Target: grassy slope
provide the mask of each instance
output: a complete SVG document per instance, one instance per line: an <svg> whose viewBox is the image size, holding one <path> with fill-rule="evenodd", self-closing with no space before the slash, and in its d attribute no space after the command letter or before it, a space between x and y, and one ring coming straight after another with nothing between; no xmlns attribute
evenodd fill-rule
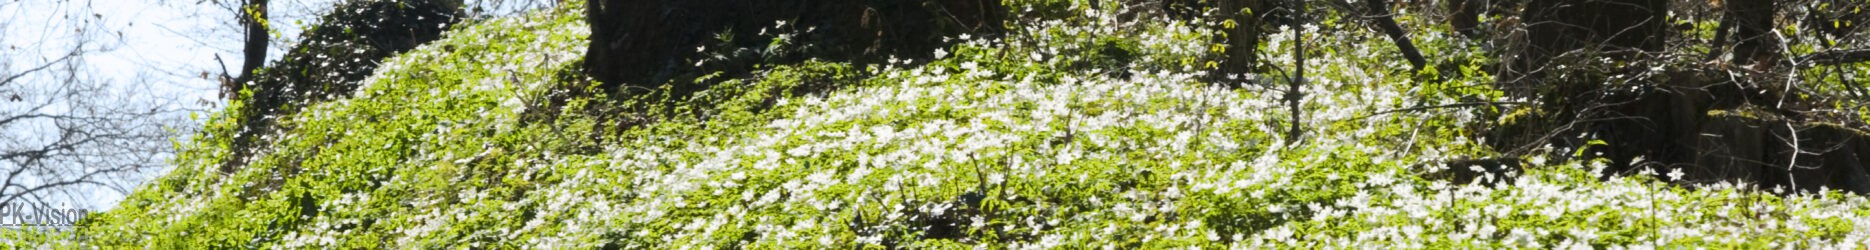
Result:
<svg viewBox="0 0 1870 250"><path fill-rule="evenodd" d="M1295 144L1280 137L1286 116L1277 93L1261 85L1231 90L1196 81L1211 48L1206 31L1170 21L1124 25L1108 12L1075 5L1065 14L1021 25L1015 35L995 40L970 39L929 65L864 68L821 62L777 66L758 79L732 82L670 107L659 123L591 140L600 118L568 110L554 123L522 123L519 118L559 72L574 65L588 32L574 9L463 25L446 39L392 59L353 98L319 105L282 120L293 131L271 141L274 152L235 174L217 174L232 124L219 114L209 119L209 135L182 143L175 172L144 187L114 210L92 216L72 235L7 232L5 236L53 243L138 246L395 247L721 246L812 247L881 244L924 246L1202 246L1230 244L1313 248L1322 245L1377 247L1614 245L1813 246L1865 242L1870 206L1862 197L1832 194L1780 197L1722 187L1687 190L1644 178L1595 179L1589 162L1542 162L1512 186L1495 189L1422 178L1437 169L1416 164L1488 153L1464 136L1486 109L1449 109L1370 116L1381 110L1499 96L1483 87L1484 74L1447 83L1422 83L1396 69L1405 68L1386 41L1362 30L1325 30L1314 33L1306 118L1308 138ZM1421 32L1425 53L1483 59L1434 32ZM824 94L793 95L786 89L837 78L853 85ZM1100 49L1112 46L1137 53L1134 62L1113 67L1082 66L1110 60ZM588 106L628 106L635 102L576 97L567 110ZM1281 34L1261 52L1284 56L1291 41ZM1276 56L1272 65L1291 65L1288 57ZM768 98L776 98L771 108L755 109Z"/></svg>

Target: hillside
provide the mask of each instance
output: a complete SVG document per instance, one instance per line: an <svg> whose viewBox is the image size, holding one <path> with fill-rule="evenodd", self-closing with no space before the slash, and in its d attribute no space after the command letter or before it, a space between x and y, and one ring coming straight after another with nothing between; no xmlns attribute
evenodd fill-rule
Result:
<svg viewBox="0 0 1870 250"><path fill-rule="evenodd" d="M1849 248L1869 241L1870 199L1836 191L1783 195L1742 184L1674 185L1651 175L1598 177L1607 161L1531 158L1517 172L1471 177L1497 167L1442 164L1501 155L1476 138L1511 105L1462 105L1476 102L1523 103L1494 89L1480 65L1494 60L1429 20L1398 15L1424 53L1459 62L1456 76L1415 75L1389 41L1362 28L1304 26L1308 53L1300 140L1288 139L1282 75L1267 73L1238 86L1209 82L1203 68L1214 67L1211 25L1163 18L1132 22L1120 7L1034 0L1006 2L1016 9L1046 7L1063 10L1015 22L1005 37L956 37L958 44L935 52L933 61L861 65L824 61L762 66L748 78L733 78L677 101L659 95L609 96L576 73L590 33L576 4L522 16L465 21L436 41L388 59L351 96L309 106L276 121L285 133L260 140L267 150L231 174L220 171L239 126L231 117L242 103L202 117L208 131L179 143L175 171L145 185L113 210L94 214L68 233L6 231L0 244L181 249L212 247L269 248L912 248L1233 247L1258 248L1515 248L1687 246L1718 248ZM1261 44L1268 66L1293 65L1291 35L1274 35ZM1582 152L1576 149L1544 148L1543 152Z"/></svg>

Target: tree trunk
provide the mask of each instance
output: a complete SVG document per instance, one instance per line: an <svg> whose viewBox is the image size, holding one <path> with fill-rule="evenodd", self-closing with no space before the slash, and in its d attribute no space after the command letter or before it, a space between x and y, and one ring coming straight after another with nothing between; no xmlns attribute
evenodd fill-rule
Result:
<svg viewBox="0 0 1870 250"><path fill-rule="evenodd" d="M1264 11L1263 1L1253 0L1220 0L1217 5L1221 13L1220 17L1234 24L1230 27L1223 27L1221 42L1226 45L1225 55L1215 73L1222 81L1241 81L1240 76L1253 72L1258 60L1257 49L1260 40L1264 37L1263 24L1257 13Z"/></svg>
<svg viewBox="0 0 1870 250"><path fill-rule="evenodd" d="M1660 60L1644 58L1643 53L1661 51L1665 2L1648 0L1592 1L1531 1L1523 14L1527 25L1528 46L1508 65L1520 71L1508 71L1500 81L1511 94L1540 98L1542 107L1496 124L1489 143L1508 154L1532 153L1530 148L1549 144L1560 151L1548 153L1563 159L1581 151L1583 157L1609 160L1605 175L1623 175L1651 172L1666 180L1676 178L1665 174L1681 170L1680 183L1738 182L1803 191L1827 188L1870 194L1870 171L1865 170L1864 154L1870 153L1870 135L1862 121L1808 117L1801 107L1816 106L1796 97L1785 99L1760 84L1785 81L1770 78L1781 74L1747 74L1716 66L1656 72L1648 65L1668 65ZM1731 2L1725 20L1734 30L1735 62L1777 60L1777 41L1770 32L1773 9L1771 1Z"/></svg>
<svg viewBox="0 0 1870 250"><path fill-rule="evenodd" d="M1501 89L1516 97L1542 97L1548 100L1562 102L1583 91L1596 88L1601 81L1582 80L1550 83L1546 73L1560 64L1595 60L1602 57L1624 60L1631 59L1645 52L1661 51L1665 40L1667 0L1561 0L1557 1L1529 1L1521 14L1526 32L1525 44L1516 57L1502 60L1509 62L1497 75Z"/></svg>
<svg viewBox="0 0 1870 250"><path fill-rule="evenodd" d="M1372 13L1373 18L1377 27L1387 35L1398 48L1403 55L1413 66L1412 70L1419 71L1425 67L1426 61L1424 57L1409 38L1407 37L1406 33L1393 18L1393 14L1388 9L1388 4L1382 0L1365 0Z"/></svg>
<svg viewBox="0 0 1870 250"><path fill-rule="evenodd" d="M1764 63L1776 63L1780 54L1779 41L1776 35L1772 33L1777 5L1775 0L1729 0L1726 7L1724 21L1731 21L1735 29L1730 40L1735 40L1732 61L1735 65L1745 65L1760 61Z"/></svg>
<svg viewBox="0 0 1870 250"><path fill-rule="evenodd" d="M1457 33L1471 39L1475 39L1479 38L1479 18L1481 17L1483 8L1481 0L1454 0L1449 2L1447 7L1450 11L1449 22Z"/></svg>
<svg viewBox="0 0 1870 250"><path fill-rule="evenodd" d="M242 14L241 23L245 29L246 36L243 48L244 58L237 76L232 78L229 86L224 86L224 97L230 99L237 97L240 89L253 79L254 71L263 66L268 56L268 46L270 39L268 28L266 24L268 17L269 0L251 0L242 6Z"/></svg>

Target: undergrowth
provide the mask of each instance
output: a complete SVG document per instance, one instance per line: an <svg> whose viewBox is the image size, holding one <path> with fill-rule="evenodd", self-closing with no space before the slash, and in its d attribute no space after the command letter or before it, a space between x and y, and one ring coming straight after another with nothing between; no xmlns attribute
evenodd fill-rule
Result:
<svg viewBox="0 0 1870 250"><path fill-rule="evenodd" d="M1834 192L1779 196L1731 184L1688 188L1641 176L1600 179L1593 174L1602 162L1535 159L1507 185L1488 187L1431 177L1447 168L1433 163L1496 154L1473 139L1477 125L1505 111L1489 106L1396 110L1477 101L1510 101L1487 85L1489 56L1431 21L1398 14L1427 54L1447 57L1450 75L1411 74L1388 41L1355 25L1302 26L1310 56L1302 120L1289 121L1277 86L1286 78L1272 73L1238 88L1200 80L1222 49L1212 43L1211 24L1159 19L1131 22L1080 1L1010 1L1016 9L1041 8L1004 37L965 37L931 61L860 65L821 61L761 67L754 78L732 79L680 101L653 94L623 96L551 94L589 80L569 79L589 33L576 9L555 9L523 16L464 23L441 40L388 60L352 97L315 105L280 121L287 132L265 140L272 151L231 175L214 170L228 156L229 111L207 115L204 135L180 141L175 171L142 187L116 209L92 215L68 232L6 230L7 244L56 246L334 248L869 248L1260 247L1429 248L1692 246L1755 248L1850 246L1868 240L1858 227L1870 225L1870 201ZM1278 34L1256 49L1268 55L1290 54L1292 37ZM1300 122L1308 136L1291 142L1280 128ZM1269 67L1290 67L1291 57L1267 56Z"/></svg>

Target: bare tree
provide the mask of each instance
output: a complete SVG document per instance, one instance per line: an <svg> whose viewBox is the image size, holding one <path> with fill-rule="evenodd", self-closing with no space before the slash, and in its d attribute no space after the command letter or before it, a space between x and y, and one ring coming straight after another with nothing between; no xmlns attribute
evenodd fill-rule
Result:
<svg viewBox="0 0 1870 250"><path fill-rule="evenodd" d="M97 191L127 193L146 178L163 169L165 159L174 152L170 140L184 121L179 118L180 107L133 86L149 82L115 82L102 70L87 64L87 56L111 50L110 33L100 24L104 16L89 11L89 3L81 1L59 1L44 9L39 6L7 6L18 2L0 2L0 10L12 10L7 19L0 19L0 30L9 35L0 37L0 72L0 207L49 208L56 205L86 206ZM27 27L18 24L37 17L44 27Z"/></svg>

